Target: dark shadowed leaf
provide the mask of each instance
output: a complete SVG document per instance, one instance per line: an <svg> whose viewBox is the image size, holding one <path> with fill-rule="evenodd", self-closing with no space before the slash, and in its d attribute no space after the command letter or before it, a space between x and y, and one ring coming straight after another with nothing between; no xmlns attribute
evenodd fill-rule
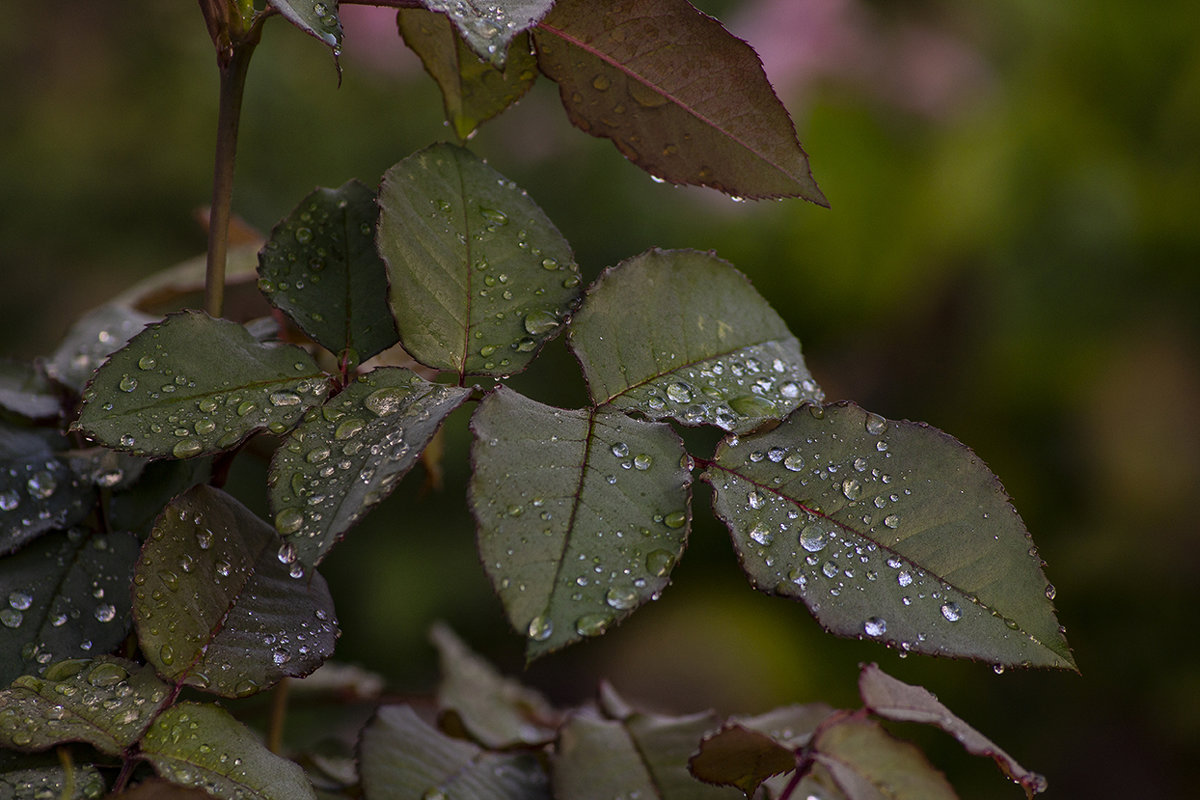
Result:
<svg viewBox="0 0 1200 800"><path fill-rule="evenodd" d="M611 139L628 159L654 176L675 183L709 186L732 195L752 198L797 197L828 205L812 176L789 115L777 98L753 49L684 0L619 0L598 6L587 0L560 0L533 33L541 70L560 85L560 95L572 123L589 134Z"/></svg>
<svg viewBox="0 0 1200 800"><path fill-rule="evenodd" d="M822 721L834 713L834 709L823 703L812 703L783 706L756 716L734 716L729 718L730 723L767 735L781 745L794 749L807 743L811 735Z"/></svg>
<svg viewBox="0 0 1200 800"><path fill-rule="evenodd" d="M969 753L994 759L1004 774L1022 786L1028 797L1045 790L1047 783L1044 777L1025 769L1007 753L949 710L931 693L922 687L906 684L886 674L875 663L863 667L859 681L859 690L867 710L887 719L935 725L955 737Z"/></svg>
<svg viewBox="0 0 1200 800"><path fill-rule="evenodd" d="M555 0L421 0L430 11L444 13L459 30L466 42L479 57L503 69L512 39L533 25L546 14Z"/></svg>
<svg viewBox="0 0 1200 800"><path fill-rule="evenodd" d="M711 712L681 717L669 717L631 711L621 720L612 720L580 715L572 718L561 728L557 750L552 759L552 778L557 797L575 798L643 797L664 800L735 800L743 796L737 789L704 784L689 773L688 760L696 750L702 738L720 727L720 720Z"/></svg>
<svg viewBox="0 0 1200 800"><path fill-rule="evenodd" d="M528 34L521 34L512 41L504 67L500 68L488 61L481 61L456 31L448 17L422 9L402 9L398 13L399 30L406 44L420 57L427 72L434 78L442 92L446 116L457 137L465 141L480 124L496 116L518 100L535 82L538 66L531 52Z"/></svg>
<svg viewBox="0 0 1200 800"><path fill-rule="evenodd" d="M390 493L400 479L411 469L446 417L466 399L470 390L429 383L407 369L384 367L363 375L320 408L311 409L303 422L274 453L269 476L270 500L275 527L294 549L297 563L313 567L362 515Z"/></svg>
<svg viewBox="0 0 1200 800"><path fill-rule="evenodd" d="M85 742L110 755L117 755L137 741L168 695L169 687L158 678L151 667L108 656L91 660L68 660L50 666L43 677L19 676L10 688L0 693L0 745L25 750L41 750L63 742Z"/></svg>
<svg viewBox="0 0 1200 800"><path fill-rule="evenodd" d="M299 765L268 751L257 736L224 710L214 705L190 703L180 703L169 708L158 717L142 739L141 752L160 776L176 784L204 789L215 797L231 800L302 800L317 797Z"/></svg>
<svg viewBox="0 0 1200 800"><path fill-rule="evenodd" d="M486 397L472 419L474 472L470 486L470 503L479 528L478 542L481 559L514 627L527 636L526 656L532 659L584 637L597 636L660 593L683 550L690 521L690 463L676 434L666 424L637 421L617 412L594 409L567 411L540 404L502 387Z"/></svg>
<svg viewBox="0 0 1200 800"><path fill-rule="evenodd" d="M307 353L296 346L259 343L243 326L192 310L170 315L139 334L102 366L84 393L85 405L74 427L107 446L141 455L184 458L219 452L234 447L252 433L265 428L281 434L299 419L307 407L321 402L328 390L326 376Z"/></svg>
<svg viewBox="0 0 1200 800"><path fill-rule="evenodd" d="M846 716L835 723L822 726L813 739L812 759L825 769L848 800L956 800L957 796L943 775L929 764L919 749L892 737L875 721L853 716Z"/></svg>
<svg viewBox="0 0 1200 800"><path fill-rule="evenodd" d="M72 470L68 459L59 455L69 442L55 430L22 428L0 421L0 554L11 552L48 531L70 526L84 519L90 511L96 496L95 489L91 482L79 478Z"/></svg>
<svg viewBox="0 0 1200 800"><path fill-rule="evenodd" d="M125 532L102 534L79 529L46 535L15 554L0 560L0 686L23 673L40 673L53 661L110 652L124 640L131 627L129 587L139 547L138 539Z"/></svg>
<svg viewBox="0 0 1200 800"><path fill-rule="evenodd" d="M212 796L200 789L184 787L156 778L151 778L141 782L137 786L118 795L112 796L111 800L211 800Z"/></svg>
<svg viewBox="0 0 1200 800"><path fill-rule="evenodd" d="M545 773L532 754L502 755L489 753L468 742L449 738L427 724L408 706L384 706L363 731L359 756L362 786L366 800L389 800L393 798L454 798L458 800L551 800Z"/></svg>
<svg viewBox="0 0 1200 800"><path fill-rule="evenodd" d="M520 745L543 744L553 741L561 716L540 693L498 673L493 666L470 650L447 626L439 624L432 630L432 639L439 652L442 676L437 695L437 703L442 712L442 728L459 728L475 741L491 749L502 749Z"/></svg>
<svg viewBox="0 0 1200 800"><path fill-rule="evenodd" d="M223 491L201 484L167 505L138 561L133 606L142 652L164 677L225 696L247 695L269 686L283 678L311 674L332 652L337 634L332 602L324 579L314 571L305 571L295 560L294 550L268 525Z"/></svg>
<svg viewBox="0 0 1200 800"><path fill-rule="evenodd" d="M0 755L0 796L6 800L94 800L104 795L107 787L104 779L95 766L88 764L71 764L69 779L67 769L55 756L48 754L39 757L19 756L10 760ZM68 785L73 786L75 791L68 793Z"/></svg>
<svg viewBox="0 0 1200 800"><path fill-rule="evenodd" d="M62 411L62 399L59 392L36 365L9 359L0 359L0 408L32 421L48 421L56 419Z"/></svg>
<svg viewBox="0 0 1200 800"><path fill-rule="evenodd" d="M887 421L852 404L801 408L777 428L765 434L725 439L704 478L714 486L714 509L730 528L743 568L754 586L762 591L803 600L824 627L841 635L873 638L905 650L988 660L993 663L1075 668L1047 595L1048 586L1027 531L995 476L968 448L941 431L920 423Z"/></svg>
<svg viewBox="0 0 1200 800"><path fill-rule="evenodd" d="M396 343L398 337L388 304L386 268L375 248L375 230L379 212L374 193L359 181L351 181L336 189L318 188L304 199L274 230L259 256L259 286L272 304L289 316L308 336L336 355L351 353L355 361L367 359Z"/></svg>
<svg viewBox="0 0 1200 800"><path fill-rule="evenodd" d="M379 250L388 265L391 288L390 300L404 349L422 364L460 374L510 375L525 368L545 341L555 334L581 291L578 270L567 242L527 194L464 148L438 143L396 164L385 174L380 196Z"/></svg>
<svg viewBox="0 0 1200 800"><path fill-rule="evenodd" d="M751 430L767 419L780 419L804 401L819 401L823 396L804 363L799 344L780 317L735 268L711 254L689 251L665 251L653 249L606 271L590 289L570 326L569 343L581 362L594 402L639 412L652 419L673 418L689 425L712 424L737 432Z"/></svg>
<svg viewBox="0 0 1200 800"><path fill-rule="evenodd" d="M77 392L82 391L93 372L107 356L121 347L148 324L155 322L156 318L123 305L111 304L90 311L74 323L55 352L44 365L48 376Z"/></svg>
<svg viewBox="0 0 1200 800"><path fill-rule="evenodd" d="M110 529L131 531L143 539L147 536L156 519L169 500L195 485L208 482L211 464L209 459L171 460L152 461L147 465L135 484L127 489L113 492L108 505L108 517Z"/></svg>
<svg viewBox="0 0 1200 800"><path fill-rule="evenodd" d="M338 14L338 4L337 0L273 0L267 0L268 4L299 29L321 41L332 49L335 56L340 54L343 35L343 30Z"/></svg>
<svg viewBox="0 0 1200 800"><path fill-rule="evenodd" d="M762 782L772 776L793 770L796 765L796 755L791 749L780 744L767 735L736 724L727 724L716 733L705 736L699 745L699 750L688 761L693 777L711 784L735 786L748 797L753 796Z"/></svg>

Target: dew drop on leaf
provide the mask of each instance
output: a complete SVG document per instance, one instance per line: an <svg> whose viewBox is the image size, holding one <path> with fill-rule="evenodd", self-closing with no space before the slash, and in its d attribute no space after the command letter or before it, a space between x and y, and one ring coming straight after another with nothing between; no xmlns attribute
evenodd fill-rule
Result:
<svg viewBox="0 0 1200 800"><path fill-rule="evenodd" d="M607 629L610 618L602 614L586 614L577 619L575 625L576 632L582 636L593 637L602 635Z"/></svg>
<svg viewBox="0 0 1200 800"><path fill-rule="evenodd" d="M529 638L538 641L543 641L549 638L553 632L553 621L545 616L540 615L533 618L528 625L527 632Z"/></svg>
<svg viewBox="0 0 1200 800"><path fill-rule="evenodd" d="M956 603L951 601L943 604L940 609L944 618L951 622L957 622L961 617L961 611L959 607Z"/></svg>
<svg viewBox="0 0 1200 800"><path fill-rule="evenodd" d="M878 617L871 617L866 620L864 624L864 632L869 636L874 637L878 637L884 634L887 629L886 621Z"/></svg>

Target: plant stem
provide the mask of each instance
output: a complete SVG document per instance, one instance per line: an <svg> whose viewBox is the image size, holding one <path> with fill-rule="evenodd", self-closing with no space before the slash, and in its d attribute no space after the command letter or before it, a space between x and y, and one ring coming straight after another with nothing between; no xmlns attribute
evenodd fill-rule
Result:
<svg viewBox="0 0 1200 800"><path fill-rule="evenodd" d="M236 149L244 87L251 56L260 38L261 28L256 24L248 34L233 46L232 57L220 70L218 126L214 167L213 190L210 214L205 293L205 310L210 316L220 317L223 309L229 226L232 198Z"/></svg>
<svg viewBox="0 0 1200 800"><path fill-rule="evenodd" d="M283 738L289 690L289 680L285 677L277 684L272 693L270 717L268 728L267 748L273 753L280 754L283 748Z"/></svg>

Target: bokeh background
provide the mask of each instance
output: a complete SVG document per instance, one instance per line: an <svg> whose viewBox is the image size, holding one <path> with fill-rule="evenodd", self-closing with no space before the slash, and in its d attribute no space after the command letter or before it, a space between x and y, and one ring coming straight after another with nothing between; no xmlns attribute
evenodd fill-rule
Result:
<svg viewBox="0 0 1200 800"><path fill-rule="evenodd" d="M663 597L605 637L542 660L523 674L561 701L589 698L602 676L628 695L662 709L756 712L790 701L855 705L856 664L874 660L897 677L921 683L1030 767L1046 774L1055 798L1191 798L1200 779L1200 526L1193 511L1200 475L1200 20L1193 0L952 3L938 0L716 0L699 4L756 47L793 118L831 210L799 202L737 204L716 193L654 184L605 142L570 128L549 80L479 133L470 146L530 192L570 240L587 277L652 245L715 250L746 272L802 339L810 367L831 399L850 398L887 417L926 420L967 442L1000 475L1040 548L1082 675L992 670L989 665L900 656L873 644L829 638L800 606L753 593L739 573L727 536L707 512L708 491L698 485L691 546ZM10 6L0 36L0 335L7 356L27 358L50 352L73 318L136 280L204 250L194 211L208 202L217 79L210 43L195 3L61 1ZM326 50L277 19L268 26L248 82L234 208L249 224L266 231L316 185L336 186L355 176L373 185L392 162L447 136L436 88L398 41L391 12L348 6L341 87ZM419 470L325 562L344 630L337 657L381 671L400 692L428 692L437 666L425 633L440 618L509 671L522 671L521 640L509 630L477 562L465 501L466 413L448 423L445 488L425 492ZM966 757L943 735L900 726L898 733L918 739L966 798L1019 798L986 760ZM518 385L546 400L579 405L584 395L576 368L559 342ZM262 465L243 458L236 479L245 502L263 508Z"/></svg>

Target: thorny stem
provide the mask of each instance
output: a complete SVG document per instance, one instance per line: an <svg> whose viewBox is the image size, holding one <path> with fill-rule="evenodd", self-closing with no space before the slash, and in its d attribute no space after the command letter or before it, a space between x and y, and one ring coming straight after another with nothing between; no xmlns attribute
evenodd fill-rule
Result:
<svg viewBox="0 0 1200 800"><path fill-rule="evenodd" d="M220 67L218 126L214 167L213 190L210 214L205 293L205 310L211 317L220 317L223 309L229 226L231 211L236 147L245 82L251 57L261 35L261 21L252 26L249 32L233 45L231 59Z"/></svg>

